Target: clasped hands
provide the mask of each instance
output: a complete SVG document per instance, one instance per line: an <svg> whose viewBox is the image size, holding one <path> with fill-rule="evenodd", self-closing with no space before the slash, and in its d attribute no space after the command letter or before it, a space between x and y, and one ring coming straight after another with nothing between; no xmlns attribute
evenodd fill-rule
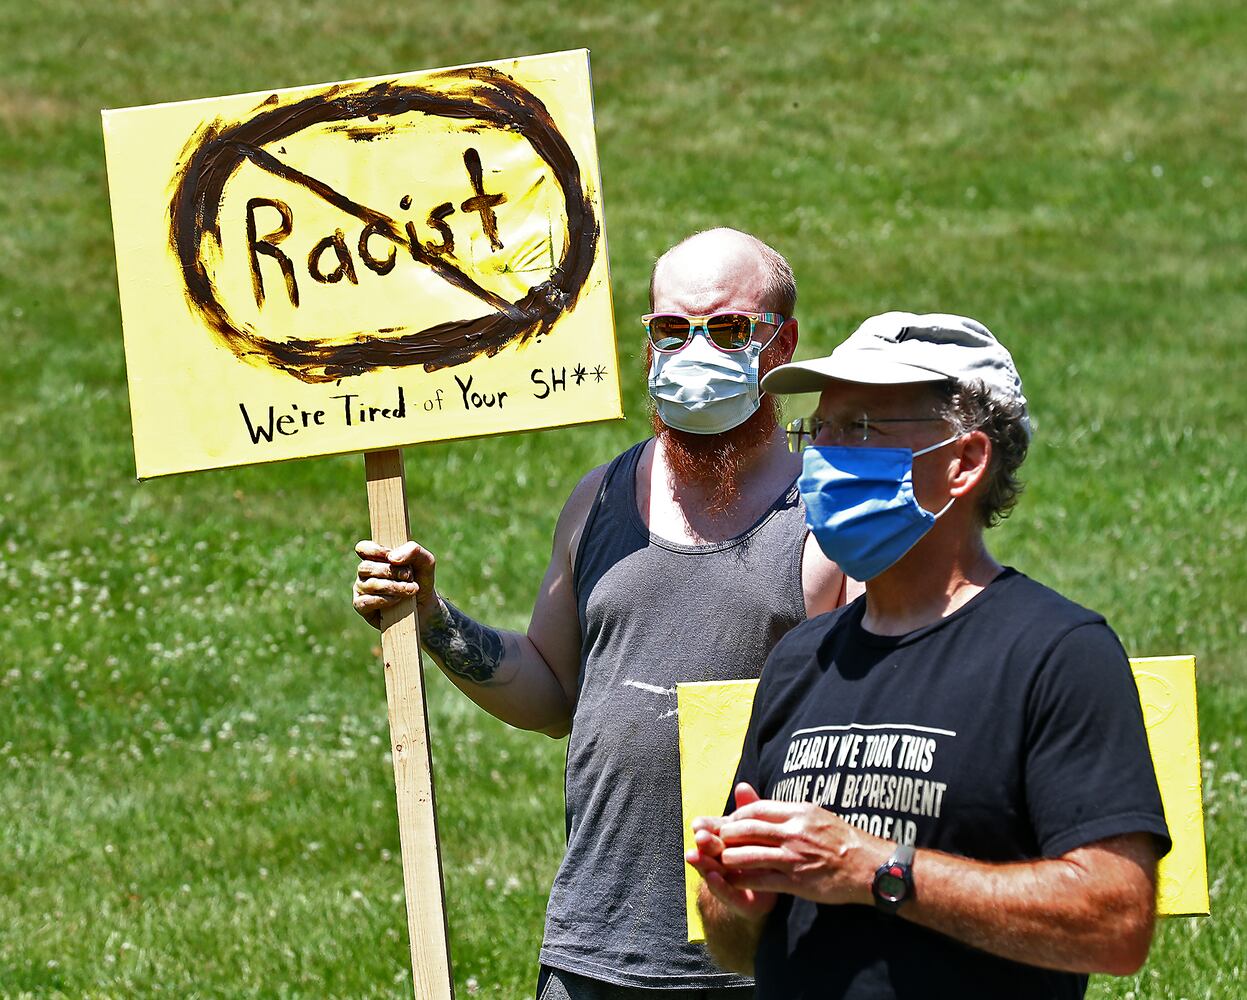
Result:
<svg viewBox="0 0 1247 1000"><path fill-rule="evenodd" d="M709 891L720 901L745 917L761 920L773 907L778 893L787 893L819 903L836 904L855 903L872 904L871 883L876 869L888 859L892 844L850 825L836 815L814 804L762 800L754 788L743 782L735 788L736 811L724 817L700 817L693 821L695 847L686 852L686 861L701 874Z"/></svg>

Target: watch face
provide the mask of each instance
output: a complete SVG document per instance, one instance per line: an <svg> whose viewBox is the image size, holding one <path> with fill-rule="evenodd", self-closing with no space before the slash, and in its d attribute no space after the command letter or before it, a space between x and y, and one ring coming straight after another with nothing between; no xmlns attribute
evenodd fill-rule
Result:
<svg viewBox="0 0 1247 1000"><path fill-rule="evenodd" d="M905 897L908 888L903 878L899 873L899 869L893 868L879 875L875 882L876 891L881 896L890 901L898 901Z"/></svg>

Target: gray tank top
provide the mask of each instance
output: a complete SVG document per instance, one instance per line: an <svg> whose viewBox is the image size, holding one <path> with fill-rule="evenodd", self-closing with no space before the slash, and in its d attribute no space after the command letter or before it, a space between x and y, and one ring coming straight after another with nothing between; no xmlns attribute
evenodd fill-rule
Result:
<svg viewBox="0 0 1247 1000"><path fill-rule="evenodd" d="M750 980L719 970L701 945L687 942L675 687L678 682L756 678L770 650L782 635L806 618L800 567L806 532L803 507L794 482L750 529L728 542L694 546L675 544L648 533L639 513L635 490L636 469L646 442L639 443L609 464L583 532L573 573L582 637L579 695L569 739L565 785L568 846L550 895L541 960L544 964L592 978L629 986L703 987L748 985Z"/></svg>

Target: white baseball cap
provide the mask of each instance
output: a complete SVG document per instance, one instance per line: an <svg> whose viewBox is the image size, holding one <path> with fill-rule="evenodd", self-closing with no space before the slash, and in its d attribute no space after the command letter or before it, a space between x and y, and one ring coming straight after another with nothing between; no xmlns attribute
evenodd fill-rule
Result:
<svg viewBox="0 0 1247 1000"><path fill-rule="evenodd" d="M973 319L949 314L917 314L895 311L870 317L826 357L785 364L768 372L761 381L762 390L776 394L819 392L835 381L872 385L931 383L952 380L961 383L981 381L992 395L1006 402L1020 402L1025 415L1026 403L1019 374L1008 351L985 326Z"/></svg>

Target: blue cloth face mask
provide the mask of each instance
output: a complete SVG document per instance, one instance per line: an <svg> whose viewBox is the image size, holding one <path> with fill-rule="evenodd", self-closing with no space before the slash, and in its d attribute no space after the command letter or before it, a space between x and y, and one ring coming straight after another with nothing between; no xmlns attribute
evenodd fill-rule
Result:
<svg viewBox="0 0 1247 1000"><path fill-rule="evenodd" d="M921 508L913 493L912 460L958 439L956 435L915 453L905 448L809 446L803 452L803 473L797 484L806 508L806 522L824 554L855 580L867 581L893 566L925 535L957 498L953 498L936 514Z"/></svg>
<svg viewBox="0 0 1247 1000"><path fill-rule="evenodd" d="M725 352L713 347L703 334L697 333L687 347L674 354L654 352L649 374L649 389L659 416L667 426L690 433L703 434L721 433L741 424L759 409L759 358L765 347L755 341L742 350Z"/></svg>

